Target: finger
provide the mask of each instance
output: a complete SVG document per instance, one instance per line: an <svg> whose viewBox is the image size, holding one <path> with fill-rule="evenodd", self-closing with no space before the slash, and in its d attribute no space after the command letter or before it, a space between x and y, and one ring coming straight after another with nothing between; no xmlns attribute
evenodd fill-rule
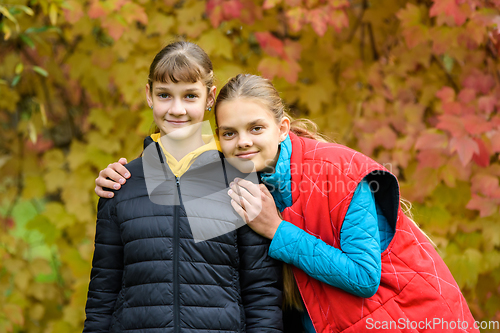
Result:
<svg viewBox="0 0 500 333"><path fill-rule="evenodd" d="M100 176L95 180L96 186L97 187L113 189L117 190L121 188L121 185L118 183L112 180L107 179L101 176Z"/></svg>
<svg viewBox="0 0 500 333"><path fill-rule="evenodd" d="M231 188L234 191L242 198L244 198L247 203L253 207L254 206L259 206L261 201L261 194L260 189L257 195L257 196L252 195L248 190L236 184L233 184ZM248 205L245 207L249 207Z"/></svg>
<svg viewBox="0 0 500 333"><path fill-rule="evenodd" d="M234 182L240 186L244 188L249 192L255 197L260 196L260 190L258 185L246 180L238 178L236 178Z"/></svg>
<svg viewBox="0 0 500 333"><path fill-rule="evenodd" d="M128 163L127 159L122 157L122 158L119 159L118 162L119 163L123 165L127 164Z"/></svg>
<svg viewBox="0 0 500 333"><path fill-rule="evenodd" d="M267 197L269 198L273 198L274 201L274 199L272 195L268 189L264 184L259 184L259 188L260 188L262 194Z"/></svg>
<svg viewBox="0 0 500 333"><path fill-rule="evenodd" d="M128 178L130 177L130 173L127 168L125 168L121 163L124 161L120 162L121 160L125 160L126 163L126 159L123 158L118 162L113 163L109 165L108 164L108 168L111 168L112 170L126 178Z"/></svg>
<svg viewBox="0 0 500 333"><path fill-rule="evenodd" d="M238 203L233 200L231 200L231 204L233 208L240 217L248 224L249 220L248 221L248 216L246 212Z"/></svg>
<svg viewBox="0 0 500 333"><path fill-rule="evenodd" d="M231 198L234 201L239 205L245 210L252 205L243 197L233 190L231 188L228 192L228 194Z"/></svg>
<svg viewBox="0 0 500 333"><path fill-rule="evenodd" d="M102 187L98 186L95 187L95 192L99 197L106 198L111 198L114 196L114 192L104 191Z"/></svg>

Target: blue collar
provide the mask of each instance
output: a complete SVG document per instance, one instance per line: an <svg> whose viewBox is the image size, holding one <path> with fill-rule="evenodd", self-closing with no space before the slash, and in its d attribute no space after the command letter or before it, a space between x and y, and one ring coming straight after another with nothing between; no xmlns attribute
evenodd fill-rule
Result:
<svg viewBox="0 0 500 333"><path fill-rule="evenodd" d="M280 153L273 173L260 173L261 179L268 188L271 193L280 212L292 205L291 180L290 163L292 151L292 143L288 135L285 140L280 145Z"/></svg>

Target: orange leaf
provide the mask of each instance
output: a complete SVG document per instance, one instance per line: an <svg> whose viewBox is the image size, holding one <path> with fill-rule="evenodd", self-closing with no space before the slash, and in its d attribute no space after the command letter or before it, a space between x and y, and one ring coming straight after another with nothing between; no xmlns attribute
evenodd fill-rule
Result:
<svg viewBox="0 0 500 333"><path fill-rule="evenodd" d="M282 0L265 0L263 5L263 9L269 9L274 8L274 7L282 2Z"/></svg>

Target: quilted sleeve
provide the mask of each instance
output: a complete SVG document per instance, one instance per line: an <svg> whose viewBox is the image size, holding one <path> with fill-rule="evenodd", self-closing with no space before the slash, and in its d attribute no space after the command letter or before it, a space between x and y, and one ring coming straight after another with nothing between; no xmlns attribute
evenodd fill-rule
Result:
<svg viewBox="0 0 500 333"><path fill-rule="evenodd" d="M268 256L269 240L262 237L245 225L238 229L238 247L240 259L240 284L243 303L245 309L246 323L246 333L259 332L283 332L282 315L281 304L282 306L282 287L281 278L282 264Z"/></svg>
<svg viewBox="0 0 500 333"><path fill-rule="evenodd" d="M381 256L376 208L374 199L367 182L362 181L356 190L343 223L341 231L341 250L329 245L314 236L286 221L282 221L270 245L269 255L274 258L296 266L313 278L361 297L370 297L375 294L380 283L381 273Z"/></svg>
<svg viewBox="0 0 500 333"><path fill-rule="evenodd" d="M119 228L113 219L113 199L104 199L99 199L96 227L95 246L87 301L85 310L86 312L86 318L83 331L84 333L97 332L109 332L109 328L113 311L118 294L121 288L123 271L123 247Z"/></svg>

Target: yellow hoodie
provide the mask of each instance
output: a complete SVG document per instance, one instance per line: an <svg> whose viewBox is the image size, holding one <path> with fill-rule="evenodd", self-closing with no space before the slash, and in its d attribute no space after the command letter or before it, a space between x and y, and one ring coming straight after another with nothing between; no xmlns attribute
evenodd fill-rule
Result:
<svg viewBox="0 0 500 333"><path fill-rule="evenodd" d="M202 138L205 144L184 156L179 162L165 149L160 139L161 135L160 133L156 133L151 135L152 141L158 142L163 151L165 155L167 164L173 173L176 177L180 177L187 171L198 156L207 151L214 150L218 150L218 147L216 141L212 135L202 135Z"/></svg>

